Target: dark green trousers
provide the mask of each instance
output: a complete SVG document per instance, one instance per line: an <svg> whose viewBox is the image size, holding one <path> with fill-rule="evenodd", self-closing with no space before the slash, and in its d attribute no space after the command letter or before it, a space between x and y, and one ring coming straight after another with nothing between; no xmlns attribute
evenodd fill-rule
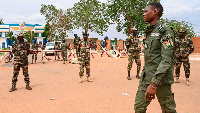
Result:
<svg viewBox="0 0 200 113"><path fill-rule="evenodd" d="M168 85L158 85L157 87L156 94L158 101L160 104L162 111L162 113L177 113L175 109L176 107L176 106L172 93L171 88L171 84L166 84ZM147 82L140 80L139 87L138 85L138 89L135 99L135 106L134 104L135 113L146 113L147 107L150 103L150 101L146 101L145 99L145 95L147 88L150 85L145 83Z"/></svg>

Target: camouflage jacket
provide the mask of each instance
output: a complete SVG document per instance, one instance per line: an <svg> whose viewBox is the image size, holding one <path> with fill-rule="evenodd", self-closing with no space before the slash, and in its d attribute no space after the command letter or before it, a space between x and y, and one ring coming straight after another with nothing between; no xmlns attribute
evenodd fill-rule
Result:
<svg viewBox="0 0 200 113"><path fill-rule="evenodd" d="M87 41L88 42L83 41L79 41L80 53L80 57L84 59L90 59L90 53L91 43Z"/></svg>
<svg viewBox="0 0 200 113"><path fill-rule="evenodd" d="M78 37L76 38L74 38L74 46L78 46L79 44L80 38Z"/></svg>
<svg viewBox="0 0 200 113"><path fill-rule="evenodd" d="M188 58L188 55L192 53L194 50L194 46L192 40L190 38L186 38L182 39L178 37L176 38L175 39L175 43L176 47L175 48L176 52L175 53L177 56L177 53L180 58L185 54Z"/></svg>
<svg viewBox="0 0 200 113"><path fill-rule="evenodd" d="M59 44L55 44L54 46L54 50L59 50L60 48Z"/></svg>
<svg viewBox="0 0 200 113"><path fill-rule="evenodd" d="M137 37L129 36L126 41L126 48L129 49L129 53L136 55L138 55L140 53L141 49L138 45L139 43L139 39Z"/></svg>
<svg viewBox="0 0 200 113"><path fill-rule="evenodd" d="M30 52L30 44L29 44L26 42L19 43L19 41L15 41L12 45L12 52L14 55L14 64L21 64L28 65L28 56Z"/></svg>
<svg viewBox="0 0 200 113"><path fill-rule="evenodd" d="M67 43L62 43L61 47L62 51L63 52L67 52L67 48L68 49Z"/></svg>
<svg viewBox="0 0 200 113"><path fill-rule="evenodd" d="M38 44L37 43L33 43L32 46L33 51L34 50L38 50Z"/></svg>
<svg viewBox="0 0 200 113"><path fill-rule="evenodd" d="M144 80L146 83L147 84L153 83L158 85L167 84L172 84L174 81L173 73L174 65L174 56L175 52L174 45L174 34L173 29L165 25L163 25L159 20L157 23L153 25L148 27L146 31L146 36L144 48L143 53L144 51L144 64L143 69L141 75L141 79L139 80Z"/></svg>

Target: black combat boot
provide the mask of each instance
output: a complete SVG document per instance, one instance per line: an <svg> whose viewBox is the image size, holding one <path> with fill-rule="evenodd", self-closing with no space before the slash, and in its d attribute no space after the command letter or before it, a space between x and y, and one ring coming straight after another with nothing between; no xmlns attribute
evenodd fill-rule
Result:
<svg viewBox="0 0 200 113"><path fill-rule="evenodd" d="M130 77L130 71L128 71L128 77L127 78L128 80L132 80Z"/></svg>
<svg viewBox="0 0 200 113"><path fill-rule="evenodd" d="M12 82L12 88L8 91L11 92L17 90L16 85L17 79L14 79L13 77Z"/></svg>
<svg viewBox="0 0 200 113"><path fill-rule="evenodd" d="M137 73L136 78L140 79L139 72L137 70Z"/></svg>

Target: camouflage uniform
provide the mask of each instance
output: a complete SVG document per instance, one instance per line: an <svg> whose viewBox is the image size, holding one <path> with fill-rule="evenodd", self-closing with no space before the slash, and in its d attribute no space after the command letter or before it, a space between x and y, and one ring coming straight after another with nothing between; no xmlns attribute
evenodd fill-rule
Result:
<svg viewBox="0 0 200 113"><path fill-rule="evenodd" d="M62 43L61 47L62 51L63 62L65 62L63 63L67 62L67 50L68 48L67 43Z"/></svg>
<svg viewBox="0 0 200 113"><path fill-rule="evenodd" d="M139 43L139 39L136 37L130 36L126 41L126 46L129 51L128 56L129 56L128 61L129 61L127 69L128 71L128 77L129 81L131 79L130 77L130 73L132 66L134 59L137 65L137 73L136 78L139 78L139 76L141 65L140 54L139 56L141 49L138 45Z"/></svg>
<svg viewBox="0 0 200 113"><path fill-rule="evenodd" d="M59 44L57 44L57 41L54 46L54 50L59 50L60 48ZM58 59L60 59L59 54L58 52L54 52L55 58L56 61L56 57L57 55Z"/></svg>
<svg viewBox="0 0 200 113"><path fill-rule="evenodd" d="M190 38L186 38L182 39L179 37L175 39L176 49L175 55L176 57L175 68L175 72L177 81L174 81L178 83L179 75L180 77L180 72L181 64L183 63L185 74L187 80L187 78L189 79L190 74L190 70L189 55L190 54L194 51L194 46L192 40Z"/></svg>
<svg viewBox="0 0 200 113"><path fill-rule="evenodd" d="M34 55L35 57L35 62L36 64L37 56L37 52L33 52L32 58L32 62L33 64ZM34 50L38 50L38 44L37 43L33 43L32 48Z"/></svg>
<svg viewBox="0 0 200 113"><path fill-rule="evenodd" d="M79 74L82 79L84 72L84 66L86 69L86 73L89 78L90 74L90 48L91 44L89 42L81 41L79 42L80 50L80 55L79 59L80 63L80 70Z"/></svg>
<svg viewBox="0 0 200 113"><path fill-rule="evenodd" d="M80 37L79 38L78 36L74 38L74 46L76 50L76 54L78 58L80 54L80 49L79 45Z"/></svg>
<svg viewBox="0 0 200 113"><path fill-rule="evenodd" d="M30 83L29 79L28 68L28 55L30 52L30 45L26 42L19 43L18 39L17 41L15 41L12 45L12 52L14 55L14 68L13 75L14 73L12 80L12 87L10 91L11 92L15 90L16 90L16 83L18 80L17 78L19 74L20 68L21 67L23 71L24 79L26 84L26 88L30 90L33 88L30 88L29 83Z"/></svg>
<svg viewBox="0 0 200 113"><path fill-rule="evenodd" d="M94 48L96 52L97 45L95 40L94 44Z"/></svg>

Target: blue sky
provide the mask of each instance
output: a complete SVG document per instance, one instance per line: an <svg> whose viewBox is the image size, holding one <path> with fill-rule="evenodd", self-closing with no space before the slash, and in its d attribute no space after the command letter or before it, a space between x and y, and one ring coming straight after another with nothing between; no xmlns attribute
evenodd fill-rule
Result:
<svg viewBox="0 0 200 113"><path fill-rule="evenodd" d="M24 21L29 24L38 24L45 25L45 17L42 15L40 13L41 4L52 4L57 7L55 8L60 8L65 9L73 7L73 4L79 1L80 0L29 0L0 0L1 1L0 14L0 18L3 18L4 23L9 23L20 24ZM192 23L195 31L200 37L200 4L199 0L161 0L161 4L163 5L164 9L164 13L163 17L165 17L171 19L175 19L179 21L186 21ZM126 39L127 37L126 35L121 32L117 32L115 28L116 27L115 25L111 25L106 33L105 31L103 36L101 36L95 33L90 33L90 37L96 37L101 39L105 36L107 36L111 39L116 37L119 39ZM79 34L77 35L81 36L82 29L78 29L80 30L73 30L73 33L68 33L69 37L71 37L72 38L74 33ZM98 0L102 2L107 2L107 0Z"/></svg>

